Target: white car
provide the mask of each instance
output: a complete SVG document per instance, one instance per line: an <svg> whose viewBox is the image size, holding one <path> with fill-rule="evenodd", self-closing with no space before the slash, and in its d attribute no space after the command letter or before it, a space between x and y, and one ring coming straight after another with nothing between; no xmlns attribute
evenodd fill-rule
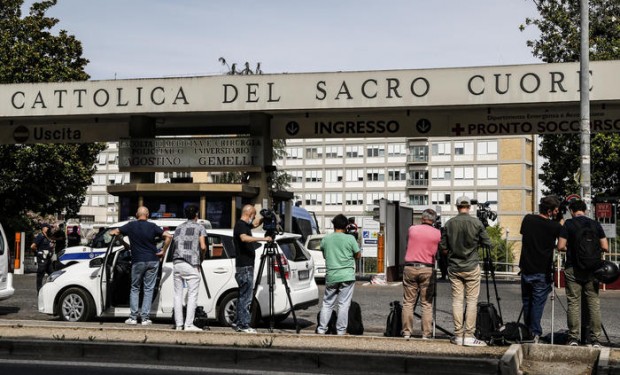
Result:
<svg viewBox="0 0 620 375"><path fill-rule="evenodd" d="M100 234L97 235L85 245L74 246L63 249L58 255L58 261L62 266L66 266L78 262L86 261L104 255L113 237L109 234L110 230L120 227L130 221L124 221L113 224ZM149 221L156 223L157 225L173 234L175 228L187 220L179 218L165 218L163 219L150 219ZM207 220L197 220L207 229L211 229L211 223ZM120 249L123 246L118 237L114 246ZM129 239L125 238L125 242L129 243ZM158 245L163 245L163 242Z"/></svg>
<svg viewBox="0 0 620 375"><path fill-rule="evenodd" d="M129 317L130 271L131 267L129 250L122 247L110 246L104 256L71 265L51 274L38 294L38 310L46 314L59 316L63 321L86 321L98 317ZM238 286L235 280L235 252L232 229L213 229L208 231L208 253L201 265L205 277L201 282L199 293L198 306L202 306L209 319L216 319L223 325L231 325L235 318L238 293ZM318 304L318 288L314 279L314 264L311 256L299 241L299 234L282 234L276 238L277 252L285 255L281 258L294 310L304 309ZM287 317L291 310L285 288L279 276L278 266L266 263L256 295L259 316L266 320L270 318L269 307L269 288L267 282L268 266L274 267L275 274L273 310L274 321L280 321ZM168 250L160 268L151 313L151 318L173 318L173 271L172 252ZM256 279L263 251L264 243L257 243L255 275ZM206 285L210 293L210 299L207 295ZM262 238L262 232L254 235Z"/></svg>
<svg viewBox="0 0 620 375"><path fill-rule="evenodd" d="M314 261L315 271L314 275L315 279L324 281L326 276L326 267L324 255L320 247L321 240L325 237L326 234L317 234L308 236L305 243L305 247L310 253Z"/></svg>
<svg viewBox="0 0 620 375"><path fill-rule="evenodd" d="M0 224L0 300L8 299L14 294L15 290L13 286L13 275L10 271L9 262L10 264L10 253L8 243L2 226Z"/></svg>

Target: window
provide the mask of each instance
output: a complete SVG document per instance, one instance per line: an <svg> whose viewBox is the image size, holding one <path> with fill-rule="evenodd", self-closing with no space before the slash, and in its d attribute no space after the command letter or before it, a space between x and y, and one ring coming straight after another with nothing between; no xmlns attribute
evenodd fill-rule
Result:
<svg viewBox="0 0 620 375"><path fill-rule="evenodd" d="M428 196L426 195L410 195L409 198L409 204L412 205L428 205Z"/></svg>
<svg viewBox="0 0 620 375"><path fill-rule="evenodd" d="M108 155L104 153L100 153L98 157L98 164L101 165L105 165L107 161L107 157Z"/></svg>
<svg viewBox="0 0 620 375"><path fill-rule="evenodd" d="M483 155L497 154L497 141L479 141L478 144L478 154Z"/></svg>
<svg viewBox="0 0 620 375"><path fill-rule="evenodd" d="M346 181L352 182L359 181L364 181L364 173L363 169L347 169L346 172Z"/></svg>
<svg viewBox="0 0 620 375"><path fill-rule="evenodd" d="M451 175L451 171L450 167L433 167L431 171L431 178L434 180L449 180L453 177Z"/></svg>
<svg viewBox="0 0 620 375"><path fill-rule="evenodd" d="M381 157L385 156L385 146L383 145L368 145L366 151L367 158L368 157Z"/></svg>
<svg viewBox="0 0 620 375"><path fill-rule="evenodd" d="M359 158L363 157L363 147L361 146L347 146L346 149L346 157L349 158Z"/></svg>
<svg viewBox="0 0 620 375"><path fill-rule="evenodd" d="M385 179L385 171L382 169L367 169L366 176L366 180L369 181L384 181Z"/></svg>
<svg viewBox="0 0 620 375"><path fill-rule="evenodd" d="M428 171L424 170L412 170L414 171L410 171L410 176L411 176L409 185L414 186L427 186L428 184Z"/></svg>
<svg viewBox="0 0 620 375"><path fill-rule="evenodd" d="M325 172L325 178L326 182L341 182L343 179L343 171L340 169L327 169Z"/></svg>
<svg viewBox="0 0 620 375"><path fill-rule="evenodd" d="M497 166L479 166L477 169L477 173L478 173L477 177L479 180L492 179L497 179Z"/></svg>
<svg viewBox="0 0 620 375"><path fill-rule="evenodd" d="M426 146L412 146L410 148L409 161L412 162L427 162L428 160L428 147Z"/></svg>
<svg viewBox="0 0 620 375"><path fill-rule="evenodd" d="M342 158L343 156L343 147L341 146L326 146L325 149L325 157L328 158Z"/></svg>
<svg viewBox="0 0 620 375"><path fill-rule="evenodd" d="M346 205L363 205L363 193L346 193Z"/></svg>
<svg viewBox="0 0 620 375"><path fill-rule="evenodd" d="M388 180L391 181L402 181L406 180L406 172L404 168L400 169L392 169L388 170Z"/></svg>
<svg viewBox="0 0 620 375"><path fill-rule="evenodd" d="M367 193L366 200L366 204L369 205L378 206L379 204L379 200L384 197L382 193Z"/></svg>
<svg viewBox="0 0 620 375"><path fill-rule="evenodd" d="M473 142L455 142L454 147L454 154L457 155L473 155L473 151L474 147Z"/></svg>
<svg viewBox="0 0 620 375"><path fill-rule="evenodd" d="M406 155L406 149L404 144L388 144L388 156L402 156Z"/></svg>
<svg viewBox="0 0 620 375"><path fill-rule="evenodd" d="M464 179L468 180L474 178L474 171L473 167L454 167L454 179Z"/></svg>
<svg viewBox="0 0 620 375"><path fill-rule="evenodd" d="M438 143L433 143L431 147L432 147L432 155L436 156L441 155L449 155L451 150L450 143L448 142L440 142Z"/></svg>
<svg viewBox="0 0 620 375"><path fill-rule="evenodd" d="M321 182L323 179L323 175L322 170L306 170L305 173L305 181L308 182Z"/></svg>
<svg viewBox="0 0 620 375"><path fill-rule="evenodd" d="M497 202L498 195L497 191L479 191L476 196L478 201L481 203L490 202Z"/></svg>
<svg viewBox="0 0 620 375"><path fill-rule="evenodd" d="M342 194L340 193L333 193L327 192L329 193L325 193L325 205L330 206L341 206L342 204Z"/></svg>
<svg viewBox="0 0 620 375"><path fill-rule="evenodd" d="M322 159L323 155L323 147L309 147L305 149L305 155L306 159Z"/></svg>
<svg viewBox="0 0 620 375"><path fill-rule="evenodd" d="M432 192L431 197L431 204L450 204L451 202L451 194L448 192Z"/></svg>
<svg viewBox="0 0 620 375"><path fill-rule="evenodd" d="M389 201L393 201L404 202L405 195L404 191L403 193L389 192L387 198Z"/></svg>
<svg viewBox="0 0 620 375"><path fill-rule="evenodd" d="M291 176L291 183L298 183L303 182L303 172L298 170L294 171L290 171L286 172Z"/></svg>
<svg viewBox="0 0 620 375"><path fill-rule="evenodd" d="M308 193L306 194L305 195L305 204L308 205L322 205L322 194L318 193Z"/></svg>
<svg viewBox="0 0 620 375"><path fill-rule="evenodd" d="M302 159L303 157L303 152L301 147L287 147L286 150L286 159Z"/></svg>

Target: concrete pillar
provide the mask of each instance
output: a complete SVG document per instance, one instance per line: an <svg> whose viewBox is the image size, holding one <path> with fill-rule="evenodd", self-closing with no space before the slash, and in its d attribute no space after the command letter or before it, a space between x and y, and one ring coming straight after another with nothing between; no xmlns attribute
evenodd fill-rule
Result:
<svg viewBox="0 0 620 375"><path fill-rule="evenodd" d="M131 116L129 123L129 130L130 138L155 138L155 119L144 116ZM130 183L155 183L155 172L130 172Z"/></svg>
<svg viewBox="0 0 620 375"><path fill-rule="evenodd" d="M270 116L263 114L250 114L250 136L260 138L263 146L262 150L263 154L264 165L269 170L273 163L273 146L270 129ZM258 187L259 191L258 195L254 198L253 203L263 205L264 199L269 202L269 207L273 206L272 205L270 194L271 182L267 182L267 178L270 174L265 171L265 167L259 172L254 172L250 173L250 179L247 185Z"/></svg>

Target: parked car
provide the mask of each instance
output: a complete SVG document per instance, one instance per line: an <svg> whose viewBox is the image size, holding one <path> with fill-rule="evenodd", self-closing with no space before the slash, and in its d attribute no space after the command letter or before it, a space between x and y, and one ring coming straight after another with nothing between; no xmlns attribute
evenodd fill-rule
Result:
<svg viewBox="0 0 620 375"><path fill-rule="evenodd" d="M130 221L124 221L113 224L97 235L85 245L74 246L63 249L58 255L59 268L78 262L85 261L104 255L113 237L108 233L113 229L120 227ZM179 218L167 218L163 219L150 219L150 221L167 230L172 234L175 228L187 220ZM211 223L207 220L197 220L207 229L211 229ZM114 245L119 250L123 246L118 237ZM125 242L129 243L129 239L125 238Z"/></svg>
<svg viewBox="0 0 620 375"><path fill-rule="evenodd" d="M129 296L131 276L130 254L128 249L111 243L104 256L92 259L88 262L78 262L51 274L39 293L38 302L39 312L58 316L65 321L86 321L98 317L125 317L129 315ZM205 277L200 284L198 306L202 306L210 319L216 319L223 325L231 325L235 318L238 293L238 286L235 280L235 252L232 229L213 229L208 231L208 248L201 266ZM281 259L289 289L294 310L305 309L318 304L318 288L314 279L314 265L312 257L299 241L299 235L285 233L276 237L277 253L285 255ZM151 313L152 318L173 318L173 272L172 251L168 250L160 268ZM275 321L281 321L292 311L276 265L266 265L274 267L275 275L273 310ZM269 318L269 290L266 269L262 274L256 297L258 307L256 317ZM256 243L256 256L255 279L263 252L264 243ZM206 290L207 285L211 296L209 299ZM256 233L259 238L263 233Z"/></svg>
<svg viewBox="0 0 620 375"><path fill-rule="evenodd" d="M15 291L13 285L13 275L10 271L10 253L7 240L3 228L0 224L0 300L8 299L13 295Z"/></svg>
<svg viewBox="0 0 620 375"><path fill-rule="evenodd" d="M319 280L324 281L326 276L326 267L324 255L320 247L321 240L325 237L326 234L316 234L308 236L305 243L305 247L310 253L314 261L315 271L314 275L315 279Z"/></svg>

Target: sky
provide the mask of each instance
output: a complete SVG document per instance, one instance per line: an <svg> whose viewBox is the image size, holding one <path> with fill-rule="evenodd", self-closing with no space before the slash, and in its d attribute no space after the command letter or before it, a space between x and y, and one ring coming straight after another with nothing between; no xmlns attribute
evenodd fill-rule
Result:
<svg viewBox="0 0 620 375"><path fill-rule="evenodd" d="M539 63L526 45L527 40L538 38L538 30L529 26L524 33L518 29L527 17L536 18L537 14L533 0L319 0L309 1L287 0L243 0L233 1L211 0L58 0L58 4L46 13L60 20L56 30L65 29L83 43L83 57L91 60L86 69L92 80L197 76L223 74L229 70L217 60L221 57L241 68L247 60L253 69L259 61L263 73L287 73L353 71L505 65ZM25 1L25 14L31 1Z"/></svg>

